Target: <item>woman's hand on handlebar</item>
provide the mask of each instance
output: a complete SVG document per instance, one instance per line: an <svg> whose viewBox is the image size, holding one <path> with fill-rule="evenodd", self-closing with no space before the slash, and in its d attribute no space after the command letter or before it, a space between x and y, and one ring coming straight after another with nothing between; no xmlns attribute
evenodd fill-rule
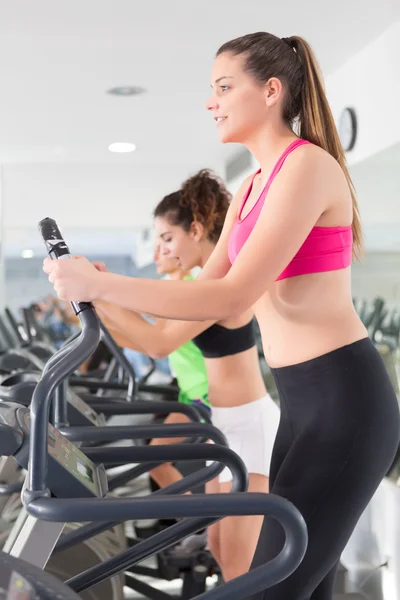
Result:
<svg viewBox="0 0 400 600"><path fill-rule="evenodd" d="M108 272L108 271L104 262L98 261L92 261L93 266L99 271L102 272ZM86 258L82 255L75 255L71 258L75 259Z"/></svg>
<svg viewBox="0 0 400 600"><path fill-rule="evenodd" d="M60 299L64 300L86 302L90 302L99 298L100 281L103 274L88 260L84 257L73 257L76 259L63 261L46 258L43 263L43 270L48 275L49 281L53 284L55 292Z"/></svg>

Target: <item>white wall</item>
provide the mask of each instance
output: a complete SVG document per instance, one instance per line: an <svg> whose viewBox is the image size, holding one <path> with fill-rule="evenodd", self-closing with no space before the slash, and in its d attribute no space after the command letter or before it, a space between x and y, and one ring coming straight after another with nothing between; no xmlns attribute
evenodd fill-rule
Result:
<svg viewBox="0 0 400 600"><path fill-rule="evenodd" d="M352 268L352 293L354 297L371 301L377 296L383 297L387 303L389 308L400 308L400 280L399 276L400 268L400 253L368 252L361 263L354 262Z"/></svg>
<svg viewBox="0 0 400 600"><path fill-rule="evenodd" d="M350 170L357 192L365 236L367 251L400 252L400 142L398 145L378 154L372 158L352 166Z"/></svg>
<svg viewBox="0 0 400 600"><path fill-rule="evenodd" d="M178 188L186 177L194 171L183 164L165 168L137 167L127 164L22 164L20 165L3 165L3 190L5 241L7 254L18 255L23 247L43 251L43 245L37 233L37 222L48 215L56 220L72 249L79 245L79 252L85 252L102 250L116 254L132 251L134 233L139 229L152 226L152 211L162 197Z"/></svg>
<svg viewBox="0 0 400 600"><path fill-rule="evenodd" d="M241 173L237 176L229 181L227 185L228 190L234 195L237 191L240 186L243 182L245 178L253 174L258 170L259 166L254 157L251 157L251 165Z"/></svg>
<svg viewBox="0 0 400 600"><path fill-rule="evenodd" d="M400 92L400 21L397 21L379 37L354 56L340 69L326 79L326 90L336 119L338 120L342 109L347 106L353 107L357 111L358 123L358 138L355 148L348 155L348 164L355 164L396 143L400 142L400 120L398 116Z"/></svg>
<svg viewBox="0 0 400 600"><path fill-rule="evenodd" d="M50 213L54 215L67 227L79 225L86 227L112 227L141 226L148 223L152 208L162 196L180 184L179 171L172 168L166 169L161 173L149 167L136 168L130 165L90 164L31 164L27 165L7 165L3 166L4 176L4 192L6 203L5 224L7 228L20 227L32 227L37 221Z"/></svg>

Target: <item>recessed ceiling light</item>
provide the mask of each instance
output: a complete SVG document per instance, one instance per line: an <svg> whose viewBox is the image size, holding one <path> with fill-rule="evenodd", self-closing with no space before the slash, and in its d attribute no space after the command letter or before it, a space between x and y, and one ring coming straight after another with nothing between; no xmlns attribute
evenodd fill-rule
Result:
<svg viewBox="0 0 400 600"><path fill-rule="evenodd" d="M118 96L130 96L139 95L145 93L146 89L136 86L117 86L119 87L115 87L108 90L107 93Z"/></svg>
<svg viewBox="0 0 400 600"><path fill-rule="evenodd" d="M136 148L135 144L131 143L124 142L120 142L118 143L113 143L109 145L109 149L111 152L120 153L125 153L132 152L136 150Z"/></svg>
<svg viewBox="0 0 400 600"><path fill-rule="evenodd" d="M29 259L34 257L34 253L33 250L29 249L26 249L21 252L21 254L22 258Z"/></svg>

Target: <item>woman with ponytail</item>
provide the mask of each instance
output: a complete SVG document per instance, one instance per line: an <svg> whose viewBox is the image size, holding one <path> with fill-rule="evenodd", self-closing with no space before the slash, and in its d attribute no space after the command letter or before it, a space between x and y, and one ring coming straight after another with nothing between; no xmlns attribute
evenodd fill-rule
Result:
<svg viewBox="0 0 400 600"><path fill-rule="evenodd" d="M271 461L270 491L289 499L302 513L308 526L309 542L305 558L297 570L287 579L250 600L331 600L333 583L339 558L360 516L392 463L399 441L399 411L396 396L383 363L353 307L351 288L351 261L362 253L362 237L358 205L313 51L301 37L280 38L263 32L246 35L224 44L217 53L212 70L212 92L207 107L216 123L221 142L241 143L253 154L261 168L244 182L230 206L218 244L195 282L153 282L100 273L85 259L55 262L46 259L44 267L61 298L84 300L104 299L135 311L147 311L167 318L192 320L225 319L253 307L261 329L265 355L275 377L281 404L281 419ZM265 517L252 567L276 557L284 542L282 529L272 520Z"/></svg>

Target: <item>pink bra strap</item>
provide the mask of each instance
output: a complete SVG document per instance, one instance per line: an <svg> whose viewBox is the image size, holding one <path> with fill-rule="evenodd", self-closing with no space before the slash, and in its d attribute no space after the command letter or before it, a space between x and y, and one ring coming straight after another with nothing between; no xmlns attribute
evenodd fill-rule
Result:
<svg viewBox="0 0 400 600"><path fill-rule="evenodd" d="M274 167L270 175L264 188L261 193L259 198L256 203L262 198L268 189L274 179L279 172L285 161L288 155L299 146L312 143L307 140L301 139L297 139L291 144L287 148L280 157ZM242 200L238 213L238 218L241 218L242 211L246 202L248 198L253 185L254 179L257 174L261 172L260 168L253 176L249 187Z"/></svg>
<svg viewBox="0 0 400 600"><path fill-rule="evenodd" d="M291 144L289 146L284 152L278 160L269 178L265 187L268 188L282 167L288 155L294 150L298 147L302 145L310 144L309 140L297 139Z"/></svg>
<svg viewBox="0 0 400 600"><path fill-rule="evenodd" d="M261 169L257 170L252 177L250 184L247 190L242 199L237 215L238 218L240 218L243 208L251 192L254 180L257 174L260 173Z"/></svg>

